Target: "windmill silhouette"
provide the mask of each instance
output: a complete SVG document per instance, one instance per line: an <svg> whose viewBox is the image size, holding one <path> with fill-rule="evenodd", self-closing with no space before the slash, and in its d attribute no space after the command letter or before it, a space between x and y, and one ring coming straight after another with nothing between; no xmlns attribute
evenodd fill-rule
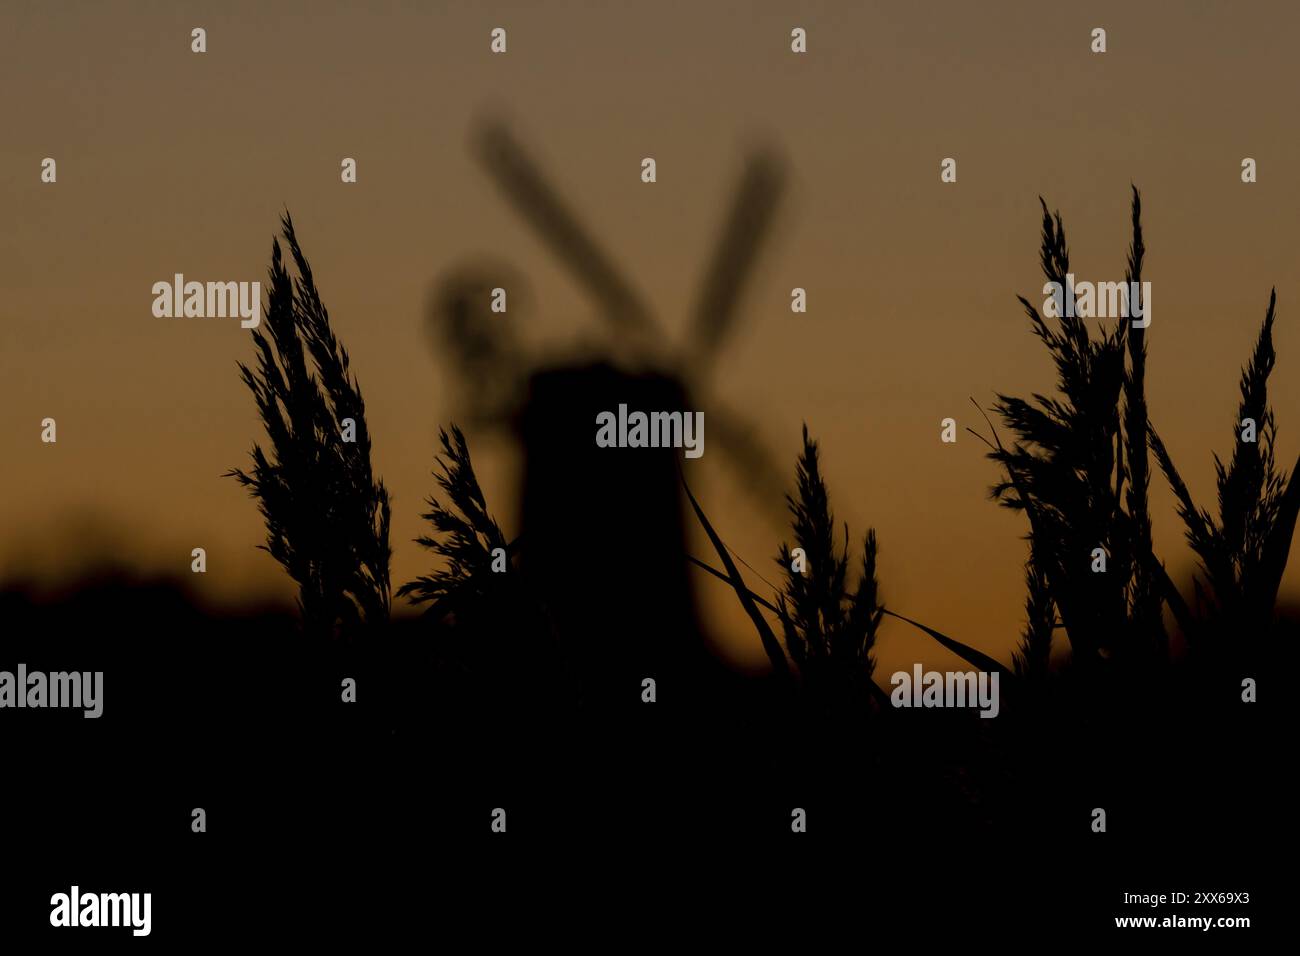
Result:
<svg viewBox="0 0 1300 956"><path fill-rule="evenodd" d="M596 414L617 409L704 411L709 450L718 449L767 508L782 500L784 480L750 424L714 397L707 385L723 345L739 321L739 298L784 190L784 165L771 151L753 153L746 165L699 295L685 346L675 351L644 303L550 186L537 165L503 125L487 123L474 136L474 149L492 178L548 246L594 296L609 338L601 354L543 363L525 354L504 314L490 312L490 289L500 283L501 269L462 269L443 281L434 301L433 323L444 348L453 356L472 418L482 423L511 424L522 441L524 456L521 569L546 606L576 668L586 702L609 708L637 702L641 679L655 677L664 698L704 700L708 692L698 685L714 668L698 623L687 560L679 448L596 448Z"/></svg>

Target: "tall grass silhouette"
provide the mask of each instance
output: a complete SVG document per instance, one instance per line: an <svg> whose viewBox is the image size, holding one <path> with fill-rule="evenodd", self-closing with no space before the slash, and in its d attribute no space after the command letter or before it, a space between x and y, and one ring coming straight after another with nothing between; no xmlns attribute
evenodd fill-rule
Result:
<svg viewBox="0 0 1300 956"><path fill-rule="evenodd" d="M297 240L291 218L286 211L280 225L299 275L293 279L285 266L279 240L273 240L264 333L256 328L252 334L259 358L255 369L240 362L241 378L252 393L267 434L268 448L254 444L252 470L234 469L228 472L257 500L267 528L266 549L299 586L298 601L305 631L314 636L351 635L386 621L390 613L389 530L391 511L388 492L371 468L371 443L361 391L349 367L348 354L335 337L308 263ZM343 441L346 419L355 427L355 441Z"/></svg>
<svg viewBox="0 0 1300 956"><path fill-rule="evenodd" d="M1124 384L1123 430L1128 479L1125 495L1133 558L1132 577L1129 583L1129 616L1138 650L1158 659L1167 655L1167 636L1164 629L1160 590L1153 558L1152 526L1148 498L1150 472L1147 440L1149 417L1145 393L1146 327L1124 323L1129 359ZM1132 190L1131 213L1132 239L1128 255L1125 283L1133 298L1129 313L1146 316L1148 304L1141 300L1142 268L1145 252L1141 223L1141 199L1135 186Z"/></svg>
<svg viewBox="0 0 1300 956"><path fill-rule="evenodd" d="M1056 627L1056 613L1049 582L1041 561L1037 560L1032 552L1025 566L1026 596L1025 606L1026 620L1019 647L1013 652L1013 668L1018 678L1030 683L1043 681L1049 671L1053 632Z"/></svg>
<svg viewBox="0 0 1300 956"><path fill-rule="evenodd" d="M724 567L720 570L695 557L687 556L693 565L731 586L753 624L776 675L788 681L792 677L786 655L760 607L778 618L791 658L799 668L805 690L815 703L836 708L861 701L858 692L865 688L880 706L889 706L889 697L875 680L873 650L881 621L888 616L907 623L978 669L998 673L1004 681L1013 682L1017 674L986 654L923 623L883 606L876 564L878 546L874 528L864 538L862 565L856 589L847 591L848 531L845 527L845 550L836 554L828 491L822 478L818 446L803 427L803 448L796 462L796 495L785 495L796 543L807 557L807 578L793 568L794 555L788 544L781 544L776 560L786 573L786 585L779 587L763 579L775 593L771 601L748 588L734 558L688 486L685 490L695 513Z"/></svg>
<svg viewBox="0 0 1300 956"><path fill-rule="evenodd" d="M448 504L444 505L435 497L426 498L430 510L422 516L433 528L434 534L416 538L418 544L446 560L446 566L404 584L396 591L399 597L410 597L417 604L433 602L430 615L436 618L453 611L463 614L473 604L507 598L502 586L510 576L492 572L494 553L499 548L504 556L511 547L495 519L489 514L484 496L474 471L466 439L460 428L453 423L450 436L443 428L438 431L443 454L435 458L439 470L432 474L447 497Z"/></svg>
<svg viewBox="0 0 1300 956"><path fill-rule="evenodd" d="M843 551L836 552L834 519L830 505L829 494L821 474L818 444L810 438L805 424L802 436L803 447L797 463L797 487L794 495L786 494L795 544L803 553L807 571L798 570L790 547L782 542L776 560L785 575L784 586L778 597L778 612L787 651L800 671L806 685L818 695L841 704L865 703L875 663L872 653L884 609L879 600L879 584L876 571L877 543L875 529L869 529L864 539L861 569L854 590L847 591L849 556L848 529L845 525Z"/></svg>
<svg viewBox="0 0 1300 956"><path fill-rule="evenodd" d="M770 601L753 592L688 486L686 496L722 562L723 571L683 556L733 586L778 676L793 677L820 703L837 706L885 696L873 678L875 642L885 615L909 623L977 668L1001 673L1011 688L1048 675L1056 631L1065 630L1072 663L1084 674L1107 663L1144 668L1169 657L1162 610L1167 602L1194 647L1217 648L1239 632L1238 650L1248 654L1270 625L1300 506L1300 482L1275 467L1276 426L1266 387L1275 362L1273 296L1252 358L1242 374L1239 419L1256 421L1260 440L1237 442L1230 465L1217 459L1219 518L1197 508L1150 420L1145 394L1146 332L1125 318L1094 330L1070 311L1046 318L1024 297L1018 298L1057 371L1057 394L1023 398L1000 393L992 410L1014 437L1005 445L990 421L989 456L1004 472L990 493L1002 506L1025 512L1029 523L1024 631L1009 668L978 650L890 609L880 600L875 529L864 534L859 573L850 574L848 527L839 543L818 446L804 426L793 491L785 496L794 538L776 552L784 577ZM251 491L267 523L267 549L298 584L303 627L312 634L354 633L390 615L388 531L391 513L387 489L373 473L364 403L287 213L281 227L298 275L291 277L278 240L273 243L265 327L253 332L259 362L239 367L266 428L268 446L254 445L252 469L227 472ZM399 587L397 595L429 606L425 618L450 623L466 640L508 625L546 631L548 654L570 637L563 621L590 619L573 609L594 599L567 571L578 558L548 546L520 564L521 538L509 540L488 510L463 431L441 430L435 478L445 497L428 497L430 533L416 540L446 564ZM1173 488L1190 543L1202 562L1194 617L1152 551L1148 454L1153 452ZM567 374L532 411L529 447L555 445L554 420L564 421L566 440L589 456L591 439L566 410L591 389L574 387L578 380L625 381L604 366ZM1067 290L1071 264L1062 219L1042 200L1040 262L1044 277ZM1140 289L1145 252L1139 192L1133 189L1126 285ZM574 451L560 455L560 469L528 509L549 542L556 532L537 516L551 511L555 488L573 480ZM624 613L610 604L571 647L569 657L584 660L609 621ZM641 620L637 646L652 655L664 636ZM680 547L662 543L659 558L676 562ZM1094 548L1105 553L1106 573L1093 572ZM493 573L498 549L505 552L508 574ZM593 510L628 517L612 501ZM356 442L344 441L340 431L351 418ZM639 660L630 645L621 652L629 669ZM808 570L795 569L793 547L801 549ZM594 526L585 553L604 533ZM1130 314L1145 312L1141 300L1130 303Z"/></svg>
<svg viewBox="0 0 1300 956"><path fill-rule="evenodd" d="M1148 661L1163 645L1159 592L1155 586L1147 496L1146 402L1144 393L1146 348L1141 329L1130 329L1127 317L1093 337L1084 320L1066 309L1051 323L1026 298L1019 297L1034 332L1047 349L1057 370L1058 396L1033 395L1031 400L999 393L993 409L1015 436L1009 448L993 434L988 455L1002 467L1004 476L990 492L1002 506L1025 512L1029 522L1029 621L1016 659L1023 673L1042 669L1051 650L1051 635L1058 613L1070 641L1073 662L1086 669L1109 657ZM1069 293L1070 260L1062 218L1042 206L1041 268L1046 279ZM1133 189L1132 238L1126 279L1139 282L1144 252L1138 191ZM1093 551L1101 547L1106 559L1106 573L1093 572Z"/></svg>
<svg viewBox="0 0 1300 956"><path fill-rule="evenodd" d="M1006 446L990 421L989 455L1004 471L990 493L1002 506L1025 512L1029 522L1024 630L1010 670L970 646L878 604L873 532L866 537L862 575L856 592L847 590L847 549L835 552L833 522L816 446L804 428L804 448L797 465L797 497L787 496L797 542L813 571L808 578L791 570L792 552L783 544L777 558L787 577L773 604L749 590L696 500L691 500L725 567L725 572L691 560L735 588L778 671L786 666L759 607L777 616L789 654L809 686L822 682L814 675L861 656L866 676L872 674L870 652L881 617L888 615L908 622L977 667L1016 678L1010 686L1038 683L1049 673L1055 631L1064 630L1071 649L1070 659L1084 676L1103 665L1141 673L1170 659L1162 608L1167 604L1190 641L1205 648L1241 634L1239 652L1247 654L1269 629L1300 506L1300 481L1275 468L1275 418L1267 402L1267 380L1275 361L1271 337L1276 299L1271 301L1253 358L1242 374L1238 430L1247 417L1258 424L1259 443L1238 442L1229 467L1216 459L1220 504L1219 521L1195 505L1151 423L1146 400L1146 329L1128 321L1147 312L1139 292L1123 319L1094 333L1071 309L1049 322L1025 297L1018 298L1056 367L1058 395L1024 398L998 393L993 410L1015 437ZM1174 491L1191 545L1201 559L1204 580L1195 583L1200 615L1194 619L1153 549L1149 494L1149 452L1154 452ZM1067 290L1071 265L1062 218L1040 199L1042 218L1040 261L1044 277ZM1126 288L1140 290L1145 252L1139 191L1133 188ZM1093 571L1093 550L1101 547L1107 563L1104 574Z"/></svg>
<svg viewBox="0 0 1300 956"><path fill-rule="evenodd" d="M1300 459L1290 476L1276 468L1275 451L1277 428L1266 388L1276 360L1272 337L1276 303L1274 289L1250 360L1242 371L1239 388L1241 397L1233 430L1233 455L1227 465L1215 454L1219 519L1197 506L1156 429L1150 429L1150 445L1174 493L1188 541L1200 560L1201 576L1194 579L1197 617L1183 622L1192 649L1253 660L1269 630L1300 507ZM1248 420L1255 426L1254 440L1244 440Z"/></svg>

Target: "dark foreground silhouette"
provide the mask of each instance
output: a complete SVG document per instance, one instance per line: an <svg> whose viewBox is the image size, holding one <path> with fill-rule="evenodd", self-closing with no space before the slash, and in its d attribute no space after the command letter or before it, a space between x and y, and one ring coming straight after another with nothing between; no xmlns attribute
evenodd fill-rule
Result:
<svg viewBox="0 0 1300 956"><path fill-rule="evenodd" d="M49 912L49 895L71 885L154 892L154 936L237 939L257 924L277 925L290 938L450 926L491 936L499 928L483 918L541 910L586 924L608 918L674 920L701 906L745 926L796 918L811 905L831 907L818 921L861 919L867 935L927 933L941 916L948 930L1007 939L1040 924L1066 937L1114 926L1112 916L1143 911L1121 905L1122 893L1184 889L1252 891L1248 915L1259 918L1267 901L1268 860L1283 843L1283 769L1291 757L1279 723L1280 680L1260 679L1261 704L1241 705L1235 676L1174 670L1160 684L1062 687L1047 703L1006 702L994 721L951 710L884 710L854 721L820 714L766 678L741 678L710 662L684 668L690 694L663 680L655 704L641 703L639 684L598 696L576 694L564 653L541 671L512 653L513 633L458 635L456 625L399 618L361 642L307 643L291 615L269 609L244 616L212 616L167 584L105 579L45 603L15 590L0 596L5 668L104 670L104 716L90 721L73 711L5 711L6 858L23 869L3 907L6 924ZM1090 832L1092 808L1107 809L1107 833ZM208 833L191 833L190 811L206 809ZM790 832L795 807L807 810L807 834ZM357 680L357 703L341 702L343 678ZM491 812L507 812L507 833L491 832Z"/></svg>

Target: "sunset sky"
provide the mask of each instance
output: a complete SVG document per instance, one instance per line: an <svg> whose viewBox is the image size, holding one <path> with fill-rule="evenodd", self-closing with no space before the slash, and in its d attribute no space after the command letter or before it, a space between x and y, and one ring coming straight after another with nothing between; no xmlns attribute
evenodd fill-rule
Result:
<svg viewBox="0 0 1300 956"><path fill-rule="evenodd" d="M1123 279L1131 183L1142 191L1152 305L1147 383L1151 416L1200 505L1215 506L1212 451L1230 455L1240 373L1276 285L1278 364L1269 389L1280 427L1279 464L1290 469L1300 448L1300 270L1294 229L1300 202L1300 131L1293 120L1300 8L1282 3L1138 4L751 2L557 3L4 3L0 10L0 417L0 576L54 581L102 558L188 577L190 548L206 547L209 571L194 582L216 604L293 596L291 581L258 546L265 536L256 505L224 471L244 464L262 429L235 362L253 360L251 334L234 319L155 319L150 288L159 280L264 281L279 214L287 207L368 404L377 468L393 495L394 584L428 571L432 560L416 546L438 427L458 419L455 370L426 331L427 302L439 279L465 264L498 261L527 279L510 312L532 348L554 356L606 332L596 305L499 192L468 148L475 119L502 116L668 329L688 349L687 318L749 146L774 144L789 163L790 185L710 387L757 428L792 480L802 421L820 441L834 509L859 546L868 525L878 529L882 591L887 605L1008 661L1023 619L1024 520L987 500L996 471L972 436L941 444L940 419L982 427L971 401L1052 389L1054 372L1014 296L1040 300L1038 195L1063 213L1075 274L1092 282ZM727 543L770 579L785 525L780 500L761 510L741 494L707 433L695 489ZM506 432L471 427L468 436L491 507L509 533L517 529L517 450ZM723 585L699 579L712 632L738 663L761 663L763 650ZM1156 550L1182 583L1193 566L1165 481L1152 476ZM885 670L945 657L917 633L888 622L877 650ZM807 288L808 313L791 314L790 289ZM489 52L489 31L508 30L508 53ZM342 158L357 158L358 183L339 182ZM790 52L791 28L807 29L808 54ZM57 419L58 444L41 444L40 421ZM1107 29L1107 53L1089 52L1092 28ZM40 182L42 158L57 159L57 184ZM641 158L656 158L658 182L641 183ZM942 158L957 159L957 183L940 183ZM207 29L207 53L191 53L191 28ZM1241 183L1242 158L1258 161L1258 183ZM1300 587L1295 551L1283 590Z"/></svg>

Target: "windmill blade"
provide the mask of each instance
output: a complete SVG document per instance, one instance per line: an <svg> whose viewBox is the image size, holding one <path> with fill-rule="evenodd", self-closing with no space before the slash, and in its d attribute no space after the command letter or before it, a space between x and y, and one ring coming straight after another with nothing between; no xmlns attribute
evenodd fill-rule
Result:
<svg viewBox="0 0 1300 956"><path fill-rule="evenodd" d="M741 417L713 402L706 416L711 439L721 446L729 467L763 516L771 522L774 528L783 528L785 520L785 497L788 487L788 479L754 428Z"/></svg>
<svg viewBox="0 0 1300 956"><path fill-rule="evenodd" d="M690 358L702 372L717 352L726 335L734 325L744 280L751 269L775 213L785 186L785 165L777 154L765 151L754 154L748 161L732 203L731 209L703 284L691 327Z"/></svg>
<svg viewBox="0 0 1300 956"><path fill-rule="evenodd" d="M456 380L463 413L477 424L499 424L508 416L521 392L529 360L515 336L511 317L518 314L518 304L525 298L526 282L507 267L489 263L463 266L443 276L430 297L427 322L434 353L449 368ZM510 314L492 312L490 306L493 287L510 286L515 296Z"/></svg>
<svg viewBox="0 0 1300 956"><path fill-rule="evenodd" d="M503 125L486 123L476 134L476 147L481 159L500 187L516 205L541 237L597 297L603 307L601 311L621 333L653 336L658 332L649 312L629 284L620 277L613 266L544 179L540 169Z"/></svg>

